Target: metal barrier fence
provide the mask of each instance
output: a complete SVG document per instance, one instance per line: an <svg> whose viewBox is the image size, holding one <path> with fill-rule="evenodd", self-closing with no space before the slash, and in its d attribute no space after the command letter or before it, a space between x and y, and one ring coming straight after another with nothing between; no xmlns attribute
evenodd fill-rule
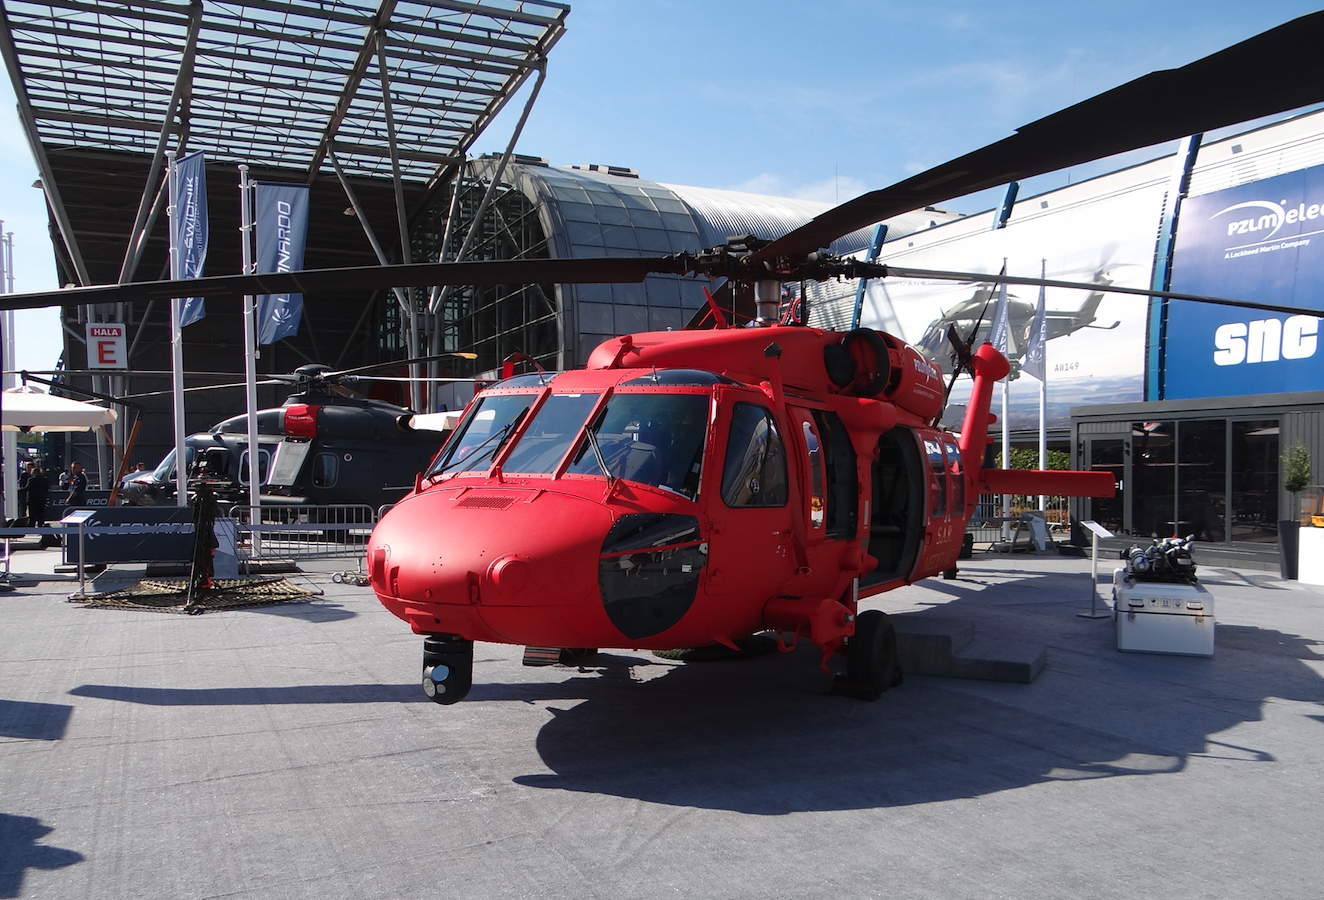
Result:
<svg viewBox="0 0 1324 900"><path fill-rule="evenodd" d="M1004 541L1004 523L1008 524L1009 537L1014 543L1019 529L1028 528L1023 518L1025 512L1038 512L1038 496L1012 495L1012 516L1003 516L1002 495L981 494L975 511L967 525L967 533L971 534L975 544L995 544ZM1069 498L1062 496L1047 496L1045 517L1050 534L1056 536L1058 540L1070 530ZM1026 540L1026 535L1019 535L1021 542Z"/></svg>
<svg viewBox="0 0 1324 900"><path fill-rule="evenodd" d="M260 507L260 521L255 524L250 521L251 511L249 507L235 507L233 514L237 521L239 534L238 558L241 565L259 561L292 561L312 559L363 557L368 539L379 516L369 505L334 505L326 506Z"/></svg>

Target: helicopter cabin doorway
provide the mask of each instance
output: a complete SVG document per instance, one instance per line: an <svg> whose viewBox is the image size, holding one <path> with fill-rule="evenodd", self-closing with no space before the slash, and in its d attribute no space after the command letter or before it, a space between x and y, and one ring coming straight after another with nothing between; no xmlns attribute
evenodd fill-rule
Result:
<svg viewBox="0 0 1324 900"><path fill-rule="evenodd" d="M878 560L877 568L861 579L860 586L864 588L903 578L911 572L923 535L924 499L922 493L926 483L925 473L914 430L899 425L880 436L878 457L872 464L872 493L867 551Z"/></svg>

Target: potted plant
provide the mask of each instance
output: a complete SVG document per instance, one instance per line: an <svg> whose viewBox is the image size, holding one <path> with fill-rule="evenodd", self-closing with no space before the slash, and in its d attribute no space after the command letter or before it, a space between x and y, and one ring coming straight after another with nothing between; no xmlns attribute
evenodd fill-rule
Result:
<svg viewBox="0 0 1324 900"><path fill-rule="evenodd" d="M1310 483L1311 473L1311 457L1308 449L1302 443L1296 443L1283 455L1284 477L1284 487L1291 495L1290 518L1283 518L1279 524L1280 552L1280 573L1282 578L1295 580L1298 576L1299 540L1300 515L1298 493Z"/></svg>

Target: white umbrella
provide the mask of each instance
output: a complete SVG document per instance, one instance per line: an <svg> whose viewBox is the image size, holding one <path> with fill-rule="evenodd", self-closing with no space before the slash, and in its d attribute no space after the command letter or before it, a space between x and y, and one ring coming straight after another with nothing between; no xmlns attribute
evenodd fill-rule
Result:
<svg viewBox="0 0 1324 900"><path fill-rule="evenodd" d="M57 397L25 386L0 391L0 426L5 431L41 432L64 431L84 431L114 422L119 414L114 410L65 398Z"/></svg>

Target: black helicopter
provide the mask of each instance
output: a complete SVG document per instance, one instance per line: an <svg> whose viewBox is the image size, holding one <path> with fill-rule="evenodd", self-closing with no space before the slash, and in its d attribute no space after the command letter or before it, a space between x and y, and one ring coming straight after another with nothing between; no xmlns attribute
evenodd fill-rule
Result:
<svg viewBox="0 0 1324 900"><path fill-rule="evenodd" d="M414 475L426 466L451 431L459 414L416 415L413 411L384 401L356 396L347 386L359 380L375 380L355 374L361 370L339 371L315 363L271 380L293 382L295 389L282 406L257 412L260 492L264 506L339 505L367 505L374 509L394 502L413 488ZM248 503L249 441L247 416L242 414L226 419L205 432L185 438L185 468L190 492L205 482L220 502L240 505ZM174 505L176 484L176 451L172 448L154 469L127 476L120 494L127 505Z"/></svg>

